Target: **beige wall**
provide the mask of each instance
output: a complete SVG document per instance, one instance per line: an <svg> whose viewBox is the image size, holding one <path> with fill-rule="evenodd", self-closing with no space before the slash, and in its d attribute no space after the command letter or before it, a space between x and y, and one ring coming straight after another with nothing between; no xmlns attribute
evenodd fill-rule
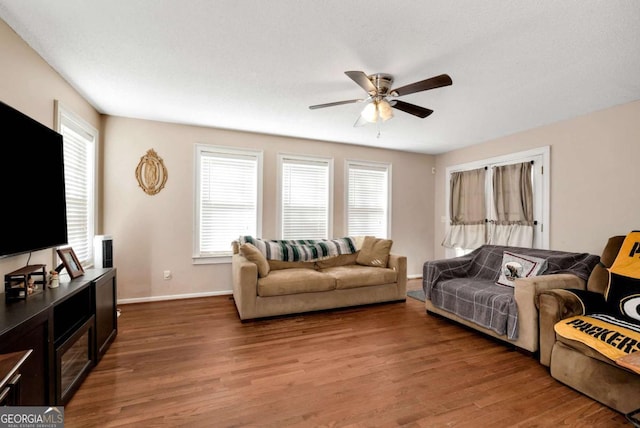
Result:
<svg viewBox="0 0 640 428"><path fill-rule="evenodd" d="M263 237L276 237L275 205L277 153L282 152L334 157L334 236L344 236L344 159L353 159L392 162L392 238L394 252L408 255L408 273L420 275L423 261L432 257L433 223L433 175L434 157L393 151L287 138L113 117L103 117L0 19L0 54L7 67L0 67L0 99L53 129L54 99L58 99L71 110L100 130L102 142L99 148L100 160L98 233L112 234L114 241L114 258L118 273L119 299L148 298L223 292L231 290L230 268L229 264L209 265L192 265L193 188L193 160L195 143L203 143L264 149L264 200ZM152 147L163 157L169 172L166 188L156 196L148 196L138 186L134 173L139 158ZM26 264L28 255L0 259L0 273L4 274ZM54 251L46 250L34 254L30 263L46 263L49 270L56 263ZM162 270L172 270L174 279L167 281L162 279Z"/></svg>
<svg viewBox="0 0 640 428"><path fill-rule="evenodd" d="M640 227L640 101L630 103L551 125L530 130L460 150L450 152L436 157L435 210L435 230L434 253L437 258L444 257L444 248L440 245L444 237L445 225L439 221L445 212L446 167L548 145L551 153L550 198L550 248L600 254L608 237L617 234L625 234Z"/></svg>
<svg viewBox="0 0 640 428"><path fill-rule="evenodd" d="M327 156L334 158L334 198L333 223L334 237L346 236L344 215L344 163L347 158L392 163L392 252L407 255L409 275L420 275L423 262L432 257L433 223L433 156L307 140L107 116L104 122L105 148L104 232L113 236L115 264L118 268L120 298L131 299L200 293L224 292L231 289L230 264L192 265L192 242L194 195L194 146L198 143L264 150L262 237L270 239L277 238L276 198L277 186L277 154L282 153ZM139 159L152 147L162 157L168 172L168 182L158 195L149 196L139 188L134 172ZM172 270L172 280L163 280L163 270Z"/></svg>
<svg viewBox="0 0 640 428"><path fill-rule="evenodd" d="M54 100L57 99L98 129L100 122L100 114L72 88L18 36L0 19L0 58L2 58L2 67L0 67L0 100L47 126L54 129ZM27 264L29 253L13 257L0 259L0 274L3 275ZM46 264L48 269L55 268L56 258L54 251L50 250L43 250L33 254L28 263L33 264ZM33 196L47 199L44 193ZM6 139L2 144L11 144Z"/></svg>
<svg viewBox="0 0 640 428"><path fill-rule="evenodd" d="M118 268L120 298L144 298L222 292L230 289L230 265L192 265L191 235L193 220L193 144L200 143L264 149L264 204L263 237L276 236L276 159L279 152L333 156L335 161L334 236L344 235L344 159L354 159L391 162L393 166L393 184L392 235L395 252L409 256L409 275L419 275L424 260L443 257L444 224L439 221L444 212L445 167L547 145L551 145L551 205L550 244L552 248L599 253L607 237L640 228L640 193L637 189L640 178L638 163L640 156L640 101L517 134L438 156L421 155L354 146L112 117L101 118L97 111L71 87L4 23L0 20L0 55L7 66L0 68L0 99L48 126L53 127L53 103L56 98L101 131L104 142L100 150L104 175L100 181L104 191L101 232L114 236L115 263ZM137 185L134 172L140 157L152 147L163 157L170 174L166 188L157 196L147 196ZM27 263L27 255L0 259L0 273L4 274ZM55 262L53 251L34 253L30 263L46 263L50 268ZM169 282L162 279L162 270L171 270L175 276ZM435 176L430 173L433 165L438 169Z"/></svg>

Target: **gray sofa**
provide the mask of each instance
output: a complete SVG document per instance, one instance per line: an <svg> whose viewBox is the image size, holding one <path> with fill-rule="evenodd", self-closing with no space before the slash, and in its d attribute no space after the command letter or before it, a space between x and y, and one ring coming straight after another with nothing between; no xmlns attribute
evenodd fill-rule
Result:
<svg viewBox="0 0 640 428"><path fill-rule="evenodd" d="M385 302L406 301L407 265L405 256L389 254L384 266L366 266L357 263L359 252L341 255L311 262L286 262L275 260L267 260L269 267L259 272L261 263L249 260L239 249L236 242L232 259L233 297L241 320L246 320L283 315Z"/></svg>
<svg viewBox="0 0 640 428"><path fill-rule="evenodd" d="M427 313L440 315L521 349L530 353L537 353L539 346L538 311L536 307L536 296L540 291L550 289L575 288L584 289L589 274L599 260L598 256L582 253L526 248L485 245L464 256L427 262L423 265L423 288L425 292L425 305ZM515 285L511 287L496 284L503 267L503 255L505 251L546 260L547 268L540 275L515 279Z"/></svg>

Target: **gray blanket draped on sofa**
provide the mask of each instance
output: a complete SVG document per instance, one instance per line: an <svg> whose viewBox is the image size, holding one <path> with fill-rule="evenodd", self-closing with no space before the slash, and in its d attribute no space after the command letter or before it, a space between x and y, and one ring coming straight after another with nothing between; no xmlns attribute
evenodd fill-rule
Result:
<svg viewBox="0 0 640 428"><path fill-rule="evenodd" d="M598 256L586 253L578 253L550 250L490 245L485 245L464 256L427 262L423 266L423 287L426 299L430 300L433 305L443 309L514 340L518 338L518 313L513 288L496 284L500 274L504 251L541 258L547 260L547 268L541 275L570 273L586 280L599 260Z"/></svg>

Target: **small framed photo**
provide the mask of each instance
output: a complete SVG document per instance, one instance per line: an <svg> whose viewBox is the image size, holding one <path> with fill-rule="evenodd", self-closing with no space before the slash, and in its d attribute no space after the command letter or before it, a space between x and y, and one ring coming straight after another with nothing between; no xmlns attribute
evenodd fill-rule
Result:
<svg viewBox="0 0 640 428"><path fill-rule="evenodd" d="M83 275L84 271L75 253L71 247L66 247L68 248L57 249L57 253L61 260L71 279L73 279Z"/></svg>

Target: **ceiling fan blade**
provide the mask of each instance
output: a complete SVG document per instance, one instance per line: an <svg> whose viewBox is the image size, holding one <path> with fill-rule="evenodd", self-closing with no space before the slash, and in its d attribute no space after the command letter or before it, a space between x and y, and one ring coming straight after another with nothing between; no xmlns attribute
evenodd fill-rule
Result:
<svg viewBox="0 0 640 428"><path fill-rule="evenodd" d="M369 79L365 73L361 71L346 71L345 74L361 87L369 94L376 93L377 89Z"/></svg>
<svg viewBox="0 0 640 428"><path fill-rule="evenodd" d="M407 113L417 116L421 118L425 118L434 112L432 110L412 104L397 100L390 103L392 107Z"/></svg>
<svg viewBox="0 0 640 428"><path fill-rule="evenodd" d="M309 109L315 109L329 107L346 104L354 103L364 101L361 99L355 99L351 100L348 100L335 102L316 105L309 106Z"/></svg>
<svg viewBox="0 0 640 428"><path fill-rule="evenodd" d="M450 85L452 84L451 78L446 73L441 75L437 76L407 85L391 90L390 95L400 96L422 91L428 90Z"/></svg>

